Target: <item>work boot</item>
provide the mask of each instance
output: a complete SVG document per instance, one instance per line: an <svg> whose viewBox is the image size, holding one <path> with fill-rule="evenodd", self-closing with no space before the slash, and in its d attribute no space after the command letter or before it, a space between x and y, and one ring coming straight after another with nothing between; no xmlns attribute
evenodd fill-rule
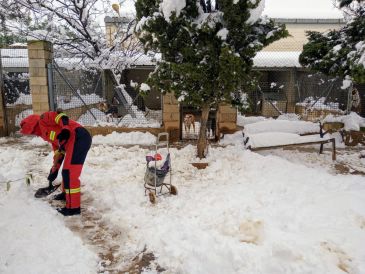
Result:
<svg viewBox="0 0 365 274"><path fill-rule="evenodd" d="M65 201L66 199L66 194L63 192L62 192L58 194L53 197L53 200L61 201Z"/></svg>
<svg viewBox="0 0 365 274"><path fill-rule="evenodd" d="M63 215L66 216L80 215L80 208L69 208L63 207L65 208L57 208L57 211Z"/></svg>

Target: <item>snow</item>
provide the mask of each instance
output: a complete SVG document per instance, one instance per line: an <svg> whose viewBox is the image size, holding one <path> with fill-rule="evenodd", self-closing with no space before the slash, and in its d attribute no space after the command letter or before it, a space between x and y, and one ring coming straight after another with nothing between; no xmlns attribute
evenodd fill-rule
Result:
<svg viewBox="0 0 365 274"><path fill-rule="evenodd" d="M253 9L250 9L250 16L248 20L246 21L250 24L253 24L259 20L265 8L265 0L259 0L259 3L257 7ZM257 2L256 0L251 0L250 2L254 4L258 3Z"/></svg>
<svg viewBox="0 0 365 274"><path fill-rule="evenodd" d="M261 51L257 53L257 55L253 58L255 68L256 67L301 67L301 66L299 62L299 56L302 52L288 52L290 51L284 52L275 52Z"/></svg>
<svg viewBox="0 0 365 274"><path fill-rule="evenodd" d="M343 85L342 83L341 89L345 90L346 89L350 88L352 84L352 80L350 76L346 76L344 80L343 81Z"/></svg>
<svg viewBox="0 0 365 274"><path fill-rule="evenodd" d="M304 1L298 0L266 0L265 10L264 8L263 14L268 16L272 18L298 18L305 19L309 18L311 19L315 18L324 19L332 19L343 18L343 15L341 11L334 7L332 0L308 0Z"/></svg>
<svg viewBox="0 0 365 274"><path fill-rule="evenodd" d="M32 105L32 98L31 94L28 94L20 93L18 99L12 104L7 104L7 106L14 106L23 104L26 105Z"/></svg>
<svg viewBox="0 0 365 274"><path fill-rule="evenodd" d="M265 120L250 124L244 125L244 130L245 134L254 134L268 132L278 132L287 133L302 134L315 133L319 133L319 124L305 121L299 121L279 120L275 120L271 119L269 120Z"/></svg>
<svg viewBox="0 0 365 274"><path fill-rule="evenodd" d="M62 109L65 110L78 107L84 106L83 100L87 105L89 105L99 103L104 101L105 100L96 94L82 94L78 93L79 96L75 96L65 97L59 96L57 99L57 107Z"/></svg>
<svg viewBox="0 0 365 274"><path fill-rule="evenodd" d="M221 29L220 31L218 31L217 35L221 40L225 41L227 38L227 36L229 32L226 28Z"/></svg>
<svg viewBox="0 0 365 274"><path fill-rule="evenodd" d="M330 138L325 137L321 139L319 135L301 136L298 134L289 133L281 132L263 132L265 133L250 134L249 139L246 145L246 147L258 148L283 145L297 144L301 143L322 141Z"/></svg>
<svg viewBox="0 0 365 274"><path fill-rule="evenodd" d="M1 231L0 236L0 273L12 273L94 273L97 265L97 257L88 247L84 246L79 237L71 232L69 229L65 228L63 219L54 211L43 201L35 200L33 196L33 190L27 187L24 180L11 183L10 191L6 192L4 181L0 181L0 227ZM36 152L31 150L27 151L15 148L10 148L6 145L0 145L0 173L5 180L12 180L24 177L30 161L36 157Z"/></svg>
<svg viewBox="0 0 365 274"><path fill-rule="evenodd" d="M165 269L167 273L191 273L229 274L238 273L264 274L287 273L295 274L310 273L332 274L343 273L342 267L349 273L365 273L364 229L365 211L363 204L365 197L365 184L362 176L332 174L320 166L310 167L271 155L264 156L245 150L241 144L229 145L225 147L211 147L206 160L210 166L199 171L189 164L196 161L196 147L189 145L181 149L170 148L172 160L172 182L179 190L178 196L160 196L156 205L152 206L144 194L143 179L146 166L145 156L151 154L150 150L137 146L142 142L154 142L150 134L134 136L123 134L112 137L95 137L82 174L82 192L94 198L94 203L83 207L94 207L96 211L103 210L103 221L119 229L123 237L118 252L125 258L133 258L145 247L157 258L151 269L144 269L142 273L157 273L156 264ZM5 273L63 273L98 273L95 256L76 234L65 228L64 221L45 201L36 201L33 197L33 185L28 188L22 184L14 184L9 192L0 188L0 225L1 229L0 240L0 272ZM0 173L6 180L24 175L29 166L29 158L37 162L37 167L45 171L49 170L51 155L42 156L35 145L27 148L0 144ZM119 147L115 141L129 143L134 139L135 147ZM128 269L128 263L122 262L118 270ZM294 152L281 152L289 156ZM320 157L331 157L326 154Z"/></svg>
<svg viewBox="0 0 365 274"><path fill-rule="evenodd" d="M356 113L355 112L351 112L351 113L347 115L335 116L331 114L326 116L323 120L323 122L339 122L344 123L344 129L348 131L352 130L356 131L360 131L360 127L365 127L365 118L364 118L360 116Z"/></svg>
<svg viewBox="0 0 365 274"><path fill-rule="evenodd" d="M163 14L166 21L169 22L170 22L170 17L174 11L176 13L176 17L178 17L179 16L182 9L185 8L186 4L186 0L163 0L160 4L160 10Z"/></svg>
<svg viewBox="0 0 365 274"><path fill-rule="evenodd" d="M114 132L106 136L98 135L97 135L93 137L93 144L96 145L134 145L137 143L140 145L151 145L155 143L156 139L156 137L150 133L135 132L127 133L120 133Z"/></svg>

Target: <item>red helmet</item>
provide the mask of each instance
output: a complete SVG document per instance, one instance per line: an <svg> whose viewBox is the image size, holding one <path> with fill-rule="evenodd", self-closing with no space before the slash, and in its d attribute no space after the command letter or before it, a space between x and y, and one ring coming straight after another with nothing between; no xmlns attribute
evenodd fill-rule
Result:
<svg viewBox="0 0 365 274"><path fill-rule="evenodd" d="M154 155L155 162L156 161L162 160L162 158L161 154L157 153Z"/></svg>
<svg viewBox="0 0 365 274"><path fill-rule="evenodd" d="M32 114L23 119L20 124L21 129L20 131L22 134L29 135L35 134L39 131L37 129L39 128L38 123L40 119L40 116L35 114Z"/></svg>

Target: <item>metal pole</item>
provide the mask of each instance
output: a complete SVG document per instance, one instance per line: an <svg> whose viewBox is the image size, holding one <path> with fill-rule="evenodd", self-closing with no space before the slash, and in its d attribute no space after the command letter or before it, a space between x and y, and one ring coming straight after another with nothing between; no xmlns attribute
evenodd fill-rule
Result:
<svg viewBox="0 0 365 274"><path fill-rule="evenodd" d="M54 93L54 89L53 72L53 67L52 63L48 63L50 64L47 64L47 72L48 80L47 78L48 87L49 105L51 111L55 111L56 107L56 103Z"/></svg>
<svg viewBox="0 0 365 274"><path fill-rule="evenodd" d="M2 59L1 52L1 48L0 51L0 94L1 98L0 99L1 103L0 108L4 109L3 110L3 118L2 116L4 132L5 136L8 136L8 129L6 113L5 95L3 75Z"/></svg>

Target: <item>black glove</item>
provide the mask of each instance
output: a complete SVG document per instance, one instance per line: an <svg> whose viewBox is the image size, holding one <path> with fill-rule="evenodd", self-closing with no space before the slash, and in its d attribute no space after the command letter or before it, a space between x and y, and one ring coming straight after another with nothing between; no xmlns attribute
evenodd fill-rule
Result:
<svg viewBox="0 0 365 274"><path fill-rule="evenodd" d="M67 141L70 137L70 131L67 129L62 129L60 133L58 134L57 138L61 144L61 142L62 142L66 143Z"/></svg>
<svg viewBox="0 0 365 274"><path fill-rule="evenodd" d="M47 178L50 183L51 184L55 179L56 181L56 179L58 175L58 169L54 167L52 167L49 174Z"/></svg>

